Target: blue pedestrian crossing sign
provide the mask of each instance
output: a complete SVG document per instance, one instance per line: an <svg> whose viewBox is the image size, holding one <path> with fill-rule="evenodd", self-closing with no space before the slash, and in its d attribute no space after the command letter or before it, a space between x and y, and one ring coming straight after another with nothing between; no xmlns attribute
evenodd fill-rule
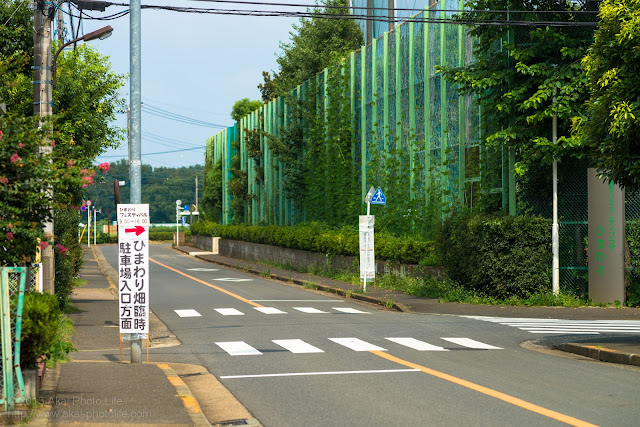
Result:
<svg viewBox="0 0 640 427"><path fill-rule="evenodd" d="M370 203L373 204L386 205L386 200L385 196L380 187L378 187L376 191L374 193L371 199Z"/></svg>

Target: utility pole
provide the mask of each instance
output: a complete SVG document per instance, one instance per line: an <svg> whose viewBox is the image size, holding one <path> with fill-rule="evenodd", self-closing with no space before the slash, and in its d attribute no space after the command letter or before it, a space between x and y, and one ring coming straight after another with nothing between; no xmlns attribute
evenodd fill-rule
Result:
<svg viewBox="0 0 640 427"><path fill-rule="evenodd" d="M195 204L196 212L199 212L198 207L198 177L196 173L195 182L195 198L196 202Z"/></svg>
<svg viewBox="0 0 640 427"><path fill-rule="evenodd" d="M131 0L130 5L130 108L131 112L130 121L130 142L131 146L130 173L130 204L142 204L141 189L141 58L141 0ZM141 363L142 347L142 334L131 334L131 364L137 364Z"/></svg>
<svg viewBox="0 0 640 427"><path fill-rule="evenodd" d="M57 25L57 29L59 46L63 45L65 41L65 33L64 20L64 16L61 8L58 8Z"/></svg>
<svg viewBox="0 0 640 427"><path fill-rule="evenodd" d="M53 6L46 7L44 0L36 0L34 6L34 50L33 77L33 114L40 117L38 128L42 127L46 118L52 115L52 78L51 19L54 15ZM47 247L42 250L43 288L44 292L54 293L55 273L55 261L52 244ZM44 138L39 148L39 155L49 155L52 151L52 136L50 132L48 136ZM50 219L43 224L44 232L47 237L52 237L54 232L53 212L50 212ZM43 189L53 199L53 191L50 185L46 185Z"/></svg>

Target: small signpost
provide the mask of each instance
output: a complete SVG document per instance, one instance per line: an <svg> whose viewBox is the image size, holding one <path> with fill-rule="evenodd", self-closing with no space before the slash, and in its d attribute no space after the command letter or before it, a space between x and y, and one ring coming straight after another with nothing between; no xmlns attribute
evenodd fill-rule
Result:
<svg viewBox="0 0 640 427"><path fill-rule="evenodd" d="M374 232L375 216L370 215L370 204L386 204L386 199L380 187L376 190L372 186L364 199L367 204L367 215L361 215L359 218L359 237L360 259L360 276L363 281L363 291L366 292L366 286L367 280L375 281L375 274L376 270L375 265L374 236Z"/></svg>
<svg viewBox="0 0 640 427"><path fill-rule="evenodd" d="M141 334L149 334L149 277L148 234L150 222L148 204L119 204L117 213L118 225L118 258L119 324L120 334L128 334L132 342L141 338ZM132 363L134 363L134 349L132 344Z"/></svg>

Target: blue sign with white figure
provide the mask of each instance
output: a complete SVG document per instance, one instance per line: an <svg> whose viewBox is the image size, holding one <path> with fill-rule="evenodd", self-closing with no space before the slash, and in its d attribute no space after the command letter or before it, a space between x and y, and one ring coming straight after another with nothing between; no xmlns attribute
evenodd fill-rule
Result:
<svg viewBox="0 0 640 427"><path fill-rule="evenodd" d="M386 199L380 187L379 186L373 195L370 202L372 204L386 205Z"/></svg>

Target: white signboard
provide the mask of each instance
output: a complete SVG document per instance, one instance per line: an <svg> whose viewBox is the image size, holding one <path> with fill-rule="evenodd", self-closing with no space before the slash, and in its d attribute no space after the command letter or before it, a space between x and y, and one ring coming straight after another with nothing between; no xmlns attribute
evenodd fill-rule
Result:
<svg viewBox="0 0 640 427"><path fill-rule="evenodd" d="M149 204L119 204L117 213L119 249L118 261L119 319L120 334L133 333L147 334L149 330L149 263L148 250Z"/></svg>
<svg viewBox="0 0 640 427"><path fill-rule="evenodd" d="M375 217L372 215L361 215L359 218L359 237L360 259L360 278L365 279L369 281L373 281L375 277L375 265L374 242L374 229Z"/></svg>

